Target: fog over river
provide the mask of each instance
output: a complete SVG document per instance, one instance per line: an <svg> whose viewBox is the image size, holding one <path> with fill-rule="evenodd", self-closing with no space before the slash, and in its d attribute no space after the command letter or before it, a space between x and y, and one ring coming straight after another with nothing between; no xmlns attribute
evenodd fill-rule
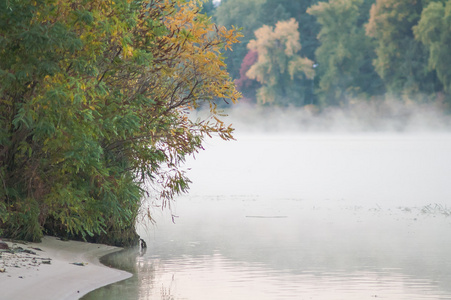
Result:
<svg viewBox="0 0 451 300"><path fill-rule="evenodd" d="M243 110L232 112L230 118L237 128L236 141L226 142L216 139L206 141L206 149L187 161L188 174L193 182L189 194L177 198L170 211L155 209L156 226L140 226L139 232L149 245L146 253L133 249L109 257L107 262L135 273L133 278L95 291L81 299L328 299L451 299L451 139L448 118L431 109L417 110L396 107L383 115L370 111L330 112L320 117L305 111L259 112L258 117Z"/></svg>

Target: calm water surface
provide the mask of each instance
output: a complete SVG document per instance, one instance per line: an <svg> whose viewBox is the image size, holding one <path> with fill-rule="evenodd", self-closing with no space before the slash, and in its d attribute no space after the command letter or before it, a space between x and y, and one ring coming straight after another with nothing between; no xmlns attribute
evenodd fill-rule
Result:
<svg viewBox="0 0 451 300"><path fill-rule="evenodd" d="M371 134L367 135L348 135L240 136L237 142L211 142L207 150L188 163L193 184L190 194L179 198L173 208L175 224L171 222L170 212L155 211L157 226L140 228L140 234L147 240L148 248L144 254L134 248L108 257L106 263L132 272L136 275L130 279L102 288L87 295L83 299L316 299L451 299L451 217L448 209L451 205L451 135L419 135Z"/></svg>

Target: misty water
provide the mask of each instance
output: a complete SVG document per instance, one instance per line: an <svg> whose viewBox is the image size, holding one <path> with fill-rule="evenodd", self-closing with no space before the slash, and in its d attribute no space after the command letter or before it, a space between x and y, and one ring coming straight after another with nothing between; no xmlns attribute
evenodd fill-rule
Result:
<svg viewBox="0 0 451 300"><path fill-rule="evenodd" d="M170 211L155 210L156 226L140 227L140 235L147 241L148 249L144 254L135 248L108 257L104 263L133 272L133 278L94 291L81 299L259 299L443 299L451 299L451 183L451 133L343 133L291 133L261 134L237 133L237 141L229 142L209 139L205 150L186 163L193 183L189 194L179 197L172 207L173 224Z"/></svg>

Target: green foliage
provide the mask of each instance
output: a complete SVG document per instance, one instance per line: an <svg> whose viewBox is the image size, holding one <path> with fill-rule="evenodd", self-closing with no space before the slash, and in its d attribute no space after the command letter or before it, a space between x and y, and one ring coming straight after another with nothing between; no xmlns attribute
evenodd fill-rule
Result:
<svg viewBox="0 0 451 300"><path fill-rule="evenodd" d="M323 0L292 1L288 0L229 0L222 1L215 14L218 24L242 26L244 36L242 43L234 46L234 51L227 54L228 69L232 77L237 79L247 97L254 98L255 90L260 86L258 81L253 83L243 74L248 68L248 60L246 56L249 52L246 46L254 39L254 32L265 25L273 28L277 22L284 22L293 18L300 24L299 28L301 49L297 55L308 58L318 66L317 73L312 81L306 77L300 78L296 87L301 90L296 91L291 99L287 97L282 102L295 104L310 103L326 105L340 105L347 102L349 98L358 99L379 98L387 93L398 98L413 99L420 101L442 100L449 97L450 75L447 68L449 59L448 0ZM286 94L284 88L278 90L263 86L258 92L260 98L268 96L268 99ZM276 68L270 68L276 74L282 73ZM300 101L298 94L303 94ZM286 80L292 79L287 75Z"/></svg>
<svg viewBox="0 0 451 300"><path fill-rule="evenodd" d="M311 60L315 60L315 51L319 45L319 41L317 39L317 35L320 29L320 24L316 22L315 17L307 13L307 9L318 2L318 0L305 0L301 1L283 0L266 0L262 7L261 19L263 20L263 24L273 26L279 21L286 21L292 18L294 18L300 25L298 29L300 33L300 42L302 46L300 53L301 56L305 56Z"/></svg>
<svg viewBox="0 0 451 300"><path fill-rule="evenodd" d="M254 32L264 25L273 26L280 21L286 21L293 18L301 25L299 29L301 36L301 43L303 46L301 50L301 56L305 56L312 60L314 59L314 52L318 44L316 37L319 30L319 26L315 21L314 17L306 13L307 8L319 0L306 0L302 1L280 0L229 0L222 1L215 14L216 19L219 25L229 26L233 25L239 28L243 28L242 32L244 36L241 40L242 43L234 45L234 51L229 53L226 61L228 70L233 78L239 78L239 72L241 63L248 52L246 46L250 40L255 38Z"/></svg>
<svg viewBox="0 0 451 300"><path fill-rule="evenodd" d="M375 4L371 8L369 21L366 27L367 34L375 39L377 43L376 50L376 58L374 62L375 69L383 80L386 86L388 91L395 95L399 95L403 94L412 95L420 93L427 94L433 93L438 89L436 77L434 73L427 70L427 63L428 51L420 42L415 39L413 32L413 27L418 23L423 6L423 2L415 0L377 0Z"/></svg>
<svg viewBox="0 0 451 300"><path fill-rule="evenodd" d="M170 201L174 195L186 191L189 181L179 169L185 158L202 147L203 138L214 133L225 139L231 139L232 128L219 120L215 106L211 104L211 119L194 121L187 117L190 110L219 98L235 101L239 96L225 69L221 51L230 48L238 36L235 31L215 26L206 15L199 14L198 1L147 1L135 0L95 1L32 0L1 2L0 7L0 151L0 226L8 236L38 241L43 232L98 240L106 242L114 235L114 244L131 243L136 237L134 227L145 187L157 189L162 203Z"/></svg>
<svg viewBox="0 0 451 300"><path fill-rule="evenodd" d="M246 47L249 41L254 38L254 31L263 25L261 18L261 7L265 0L229 0L227 1L221 1L220 6L216 9L215 18L218 24L227 27L234 26L238 28L242 28L243 37L240 39L241 43L233 45L233 52L227 53L227 58L225 61L229 72L233 78L239 78L239 69L244 58L248 51L247 47Z"/></svg>
<svg viewBox="0 0 451 300"><path fill-rule="evenodd" d="M421 18L417 25L414 28L415 37L427 47L429 51L429 56L428 63L429 69L437 72L437 76L440 80L444 87L445 92L450 93L451 91L451 71L449 67L451 64L451 56L449 50L451 46L451 1L447 0L446 4L439 2L432 2L422 11Z"/></svg>
<svg viewBox="0 0 451 300"><path fill-rule="evenodd" d="M258 52L258 60L246 73L247 77L257 80L263 86L258 90L257 99L261 104L273 104L285 106L291 104L304 105L304 92L300 81L305 78L313 79L314 73L312 61L299 55L301 49L300 38L298 30L298 24L293 18L288 21L282 22L278 22L274 28L266 25L259 29L255 33L257 40L251 40L248 46L249 50Z"/></svg>
<svg viewBox="0 0 451 300"><path fill-rule="evenodd" d="M35 241L40 239L42 235L42 230L39 225L39 206L36 200L31 198L17 198L13 205L9 209L15 211L15 213L11 213L7 220L11 226L6 227L3 233L6 236L12 236L18 239L29 240Z"/></svg>
<svg viewBox="0 0 451 300"><path fill-rule="evenodd" d="M384 88L382 82L372 66L372 61L375 57L373 42L365 35L365 31L361 23L362 15L367 16L368 12L361 9L367 7L364 0L332 0L328 2L322 2L309 8L307 12L315 16L321 25L321 30L318 36L321 45L316 51L316 58L320 80L318 94L322 106L343 104L347 102L349 98L363 98L384 93Z"/></svg>
<svg viewBox="0 0 451 300"><path fill-rule="evenodd" d="M202 5L202 9L200 12L200 13L205 14L209 16L214 16L215 10L216 9L215 5L212 0L204 0Z"/></svg>

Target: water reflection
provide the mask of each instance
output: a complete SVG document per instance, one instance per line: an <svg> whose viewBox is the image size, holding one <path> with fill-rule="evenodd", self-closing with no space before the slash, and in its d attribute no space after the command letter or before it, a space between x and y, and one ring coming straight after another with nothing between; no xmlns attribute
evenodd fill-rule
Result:
<svg viewBox="0 0 451 300"><path fill-rule="evenodd" d="M320 299L451 299L451 234L451 220L448 207L451 191L448 181L451 165L448 156L451 151L451 137L419 139L364 138L360 139L295 139L249 139L238 149L244 159L235 154L236 161L199 160L193 180L200 183L189 196L178 199L175 213L180 216L174 225L168 215L157 216L157 228L141 228L140 235L146 238L148 251L140 256L137 248L108 256L107 263L132 272L136 275L125 281L97 290L81 299L141 299ZM278 158L278 163L262 159L270 156L281 146L286 153ZM221 158L231 153L231 148L213 148ZM249 161L246 153L257 153L256 163ZM275 173L280 164L288 165L283 174ZM259 181L261 193L255 191ZM401 183L397 188L390 181Z"/></svg>
<svg viewBox="0 0 451 300"><path fill-rule="evenodd" d="M282 219L260 218L246 218L247 210L261 207L259 201L247 201L244 197L215 199L214 204L225 209L219 212L209 211L208 198L179 198L178 210L195 210L200 214L210 212L209 217L203 220L196 217L181 217L177 224L160 222L158 230L147 232L148 252L141 257L137 248L113 254L106 258L106 263L134 273L134 278L98 290L86 296L83 300L98 299L300 299L370 299L377 297L388 299L451 299L451 262L448 257L451 250L451 237L446 232L451 228L451 220L447 216L438 214L430 215L418 208L383 209L346 206L329 209L325 204L291 200L278 200L274 204L283 204L283 212L288 217Z"/></svg>

